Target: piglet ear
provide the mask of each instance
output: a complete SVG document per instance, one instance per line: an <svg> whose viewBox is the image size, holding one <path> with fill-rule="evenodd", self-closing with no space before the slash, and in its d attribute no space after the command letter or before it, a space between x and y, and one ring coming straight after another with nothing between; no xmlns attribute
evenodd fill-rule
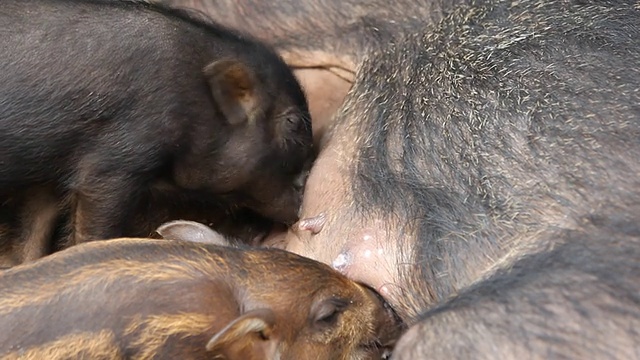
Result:
<svg viewBox="0 0 640 360"><path fill-rule="evenodd" d="M265 309L258 309L246 313L232 322L211 338L206 347L207 351L212 352L214 356L221 356L227 359L272 359L276 357L277 345L277 341L273 337L272 331L275 323L275 316L271 310Z"/></svg>
<svg viewBox="0 0 640 360"><path fill-rule="evenodd" d="M227 246L229 245L226 239L222 235L205 225L194 221L178 220L162 224L156 231L162 238L169 240L176 240L192 242L214 244L223 246Z"/></svg>
<svg viewBox="0 0 640 360"><path fill-rule="evenodd" d="M257 94L257 79L252 70L246 65L240 61L228 59L224 59L212 63L206 66L203 71L211 90L213 98L216 103L229 124L236 125L249 121L256 109L258 103Z"/></svg>

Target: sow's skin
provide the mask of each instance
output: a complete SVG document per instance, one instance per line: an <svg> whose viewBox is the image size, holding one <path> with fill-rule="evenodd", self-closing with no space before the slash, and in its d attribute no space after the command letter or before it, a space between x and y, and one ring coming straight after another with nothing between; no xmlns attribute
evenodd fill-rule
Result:
<svg viewBox="0 0 640 360"><path fill-rule="evenodd" d="M323 264L277 249L239 249L202 242L124 238L107 241L81 244L31 263L0 272L0 358L5 359L345 359L381 359L400 333L394 318L374 292L355 283Z"/></svg>
<svg viewBox="0 0 640 360"><path fill-rule="evenodd" d="M293 73L276 53L263 44L189 13L134 1L90 1L12 0L4 2L0 15L0 75L0 197L5 198L36 188L51 187L54 201L71 206L71 243L128 236L132 214L150 199L145 198L159 182L178 195L184 192L199 199L221 200L251 209L276 222L293 223L297 218L305 169L312 155L312 134L307 103L303 92ZM32 213L33 218L53 218Z"/></svg>

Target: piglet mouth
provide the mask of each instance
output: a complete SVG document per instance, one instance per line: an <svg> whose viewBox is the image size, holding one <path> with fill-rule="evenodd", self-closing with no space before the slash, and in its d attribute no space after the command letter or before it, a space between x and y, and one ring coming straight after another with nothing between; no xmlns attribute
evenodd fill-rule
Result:
<svg viewBox="0 0 640 360"><path fill-rule="evenodd" d="M393 348L386 347L382 345L379 341L373 341L375 342L368 343L362 346L362 348L366 350L368 353L372 353L379 354L379 358L383 360L387 360L391 359Z"/></svg>
<svg viewBox="0 0 640 360"><path fill-rule="evenodd" d="M393 343L382 343L383 346L388 346L393 345L401 333L402 331L406 329L406 325L395 309L393 307L382 295L373 289L369 288L369 289L378 299L382 304L384 310L385 316L389 321L390 326L395 329L394 334L388 334L390 339Z"/></svg>
<svg viewBox="0 0 640 360"><path fill-rule="evenodd" d="M364 346L375 352L381 354L382 359L387 359L391 358L392 352L398 340L407 327L393 307L384 298L381 294L366 284L359 284L367 289L382 306L382 310L376 331L377 331L378 337L375 341Z"/></svg>

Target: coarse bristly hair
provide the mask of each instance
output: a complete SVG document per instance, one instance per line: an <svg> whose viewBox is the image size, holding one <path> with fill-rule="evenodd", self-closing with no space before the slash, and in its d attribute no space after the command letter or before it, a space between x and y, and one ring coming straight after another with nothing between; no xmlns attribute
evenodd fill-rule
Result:
<svg viewBox="0 0 640 360"><path fill-rule="evenodd" d="M534 246L541 232L580 227L580 217L615 206L622 211L639 200L640 147L638 140L640 133L640 35L640 14L635 1L617 2L564 1L560 2L522 1L490 1L461 6L437 24L388 44L389 48L373 51L360 69L332 134L351 126L357 134L358 157L352 166L353 193L359 216L383 214L396 224L408 223L415 233L413 264L406 264L404 313L416 315L469 284L515 248Z"/></svg>

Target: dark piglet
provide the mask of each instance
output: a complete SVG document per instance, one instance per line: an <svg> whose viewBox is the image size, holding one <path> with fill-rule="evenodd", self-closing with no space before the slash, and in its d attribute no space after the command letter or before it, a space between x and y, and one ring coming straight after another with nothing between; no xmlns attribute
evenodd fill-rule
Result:
<svg viewBox="0 0 640 360"><path fill-rule="evenodd" d="M3 80L0 86L0 188L4 195L40 186L52 186L54 197L70 199L72 243L123 236L135 209L145 202L144 195L155 182L161 181L177 191L185 190L245 207L275 221L289 222L296 221L305 167L308 163L312 146L310 120L305 97L292 72L270 48L249 38L183 12L138 2L120 1L64 1L31 0L6 2L0 12Z"/></svg>
<svg viewBox="0 0 640 360"><path fill-rule="evenodd" d="M29 264L15 267L0 274L0 354L3 359L169 359L372 359L381 358L400 333L394 318L374 292L349 280L325 265L284 251L273 249L244 250L194 242L188 237L175 241L140 239L120 239L82 244Z"/></svg>

